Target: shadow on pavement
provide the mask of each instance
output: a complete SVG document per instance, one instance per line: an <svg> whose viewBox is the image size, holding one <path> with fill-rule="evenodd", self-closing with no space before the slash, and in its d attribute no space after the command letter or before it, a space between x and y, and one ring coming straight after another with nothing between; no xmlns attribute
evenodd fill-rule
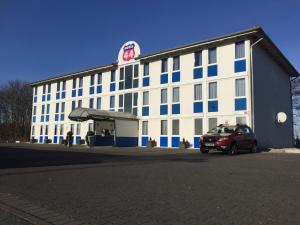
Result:
<svg viewBox="0 0 300 225"><path fill-rule="evenodd" d="M143 163L152 163L168 161L168 162L173 161L178 163L183 162L196 163L209 161L207 160L218 157L229 157L225 154L220 152L216 152L203 155L198 151L186 153L185 152L179 153L174 152L175 154L169 152L163 153L151 152L146 154L142 151L138 151L124 154L120 151L112 153L102 152L96 151L92 152L91 150L86 151L77 151L74 149L66 151L65 149L61 150L49 149L38 149L27 146L20 147L18 146L8 146L2 145L0 148L0 169L19 168L42 167L57 166L72 165L95 164L100 164L110 162L126 162L134 164Z"/></svg>

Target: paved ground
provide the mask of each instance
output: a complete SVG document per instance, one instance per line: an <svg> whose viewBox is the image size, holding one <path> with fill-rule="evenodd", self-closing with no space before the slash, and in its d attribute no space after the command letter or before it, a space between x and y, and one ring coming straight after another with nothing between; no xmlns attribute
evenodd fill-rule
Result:
<svg viewBox="0 0 300 225"><path fill-rule="evenodd" d="M242 154L233 157L218 153L202 155L194 150L183 151L134 149L102 148L91 150L79 148L68 150L62 147L53 146L27 145L0 145L0 209L12 210L16 216L27 216L36 221L45 221L45 224L126 224L130 225L141 224L172 224L233 225L300 224L300 154L274 154L270 153ZM6 224L16 225L18 222L13 221ZM0 210L0 219L4 214Z"/></svg>

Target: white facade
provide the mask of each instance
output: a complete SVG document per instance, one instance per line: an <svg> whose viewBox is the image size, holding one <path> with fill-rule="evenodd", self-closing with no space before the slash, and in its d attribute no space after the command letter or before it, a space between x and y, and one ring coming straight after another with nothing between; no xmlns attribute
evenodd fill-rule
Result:
<svg viewBox="0 0 300 225"><path fill-rule="evenodd" d="M78 108L78 101L82 102L81 107L89 108L91 99L95 102L92 107L104 110L121 110L133 113L136 109L139 120L139 146L145 145L147 140L151 139L157 141L157 146L164 147L178 147L179 143L183 138L191 143L191 147L198 148L199 137L210 129L209 125L245 123L251 126L254 113L251 87L252 79L250 46L252 42L251 37L247 36L251 30L233 35L189 46L145 56L139 56L140 50L136 42L134 59L120 60L120 56L124 46L120 50L118 63L43 81L32 84L37 91L34 97L33 109L36 107L36 112L33 110L32 137L43 143L45 139L52 139L52 142L58 143L60 139L65 138L67 132L74 127L73 134L79 139L84 139L92 121L77 123L69 120L68 116L72 110L72 101ZM132 85L138 81L138 87L119 90L122 82L121 68L127 67L130 75L130 65L132 65ZM285 107L281 110L286 111L289 121L280 133L292 130L291 107ZM283 79L288 83L283 85L278 84L283 92L289 92L289 74L283 74ZM216 48L216 62L209 64L209 49ZM46 99L49 84L51 83L50 100L43 101L43 86L46 86ZM259 115L262 110L260 105L265 103L255 104L256 109L255 114L262 124L263 122ZM242 43L243 53L237 58L236 53L237 43ZM202 55L200 65L195 67L195 57L197 58L199 51ZM202 92L197 92L197 96L195 100L195 89L198 84L202 84ZM284 145L290 145L292 138L289 134L284 141ZM63 82L66 82L65 98L61 99ZM268 146L272 145L272 141L265 142L262 132L254 130L259 133L261 138ZM255 90L255 88L263 88L259 85L253 85L253 92L262 94L261 90ZM163 60L167 60L167 72L162 71ZM280 101L290 102L290 95L285 95ZM254 67L268 66L273 67L272 63L261 65L257 62ZM179 56L179 70L177 62L173 71L173 60L177 60ZM149 93L149 101L143 99L145 91ZM122 94L125 101L119 106L119 99ZM143 72L149 63L149 74ZM126 86L127 79L125 70L124 75L124 86ZM137 104L135 104L134 92L138 94ZM138 77L133 76L138 64ZM111 80L113 70L115 70L115 81ZM61 110L61 104L65 104L65 109L62 114ZM128 94L125 98L126 93L132 93L132 103ZM113 95L115 100L113 109L111 101ZM91 85L91 76L94 76L94 85ZM73 88L73 79L76 79L76 88ZM164 91L163 97L161 97L163 88L167 93L167 99ZM279 109L275 108L272 112L275 115ZM60 91L56 92L58 83L60 84ZM47 105L50 105L50 111L47 115ZM79 88L80 79L82 79L82 88ZM45 111L42 115L42 106L45 105ZM76 97L71 96L75 89ZM59 109L57 114L56 107L59 103ZM98 76L102 76L102 81L98 80ZM58 92L61 98L56 99ZM94 88L94 95L90 90ZM82 91L82 96L77 95ZM48 133L45 133L47 125ZM115 91L111 90L114 85ZM64 119L60 118L63 113ZM96 92L101 89L101 93ZM217 88L215 93L215 84Z"/></svg>

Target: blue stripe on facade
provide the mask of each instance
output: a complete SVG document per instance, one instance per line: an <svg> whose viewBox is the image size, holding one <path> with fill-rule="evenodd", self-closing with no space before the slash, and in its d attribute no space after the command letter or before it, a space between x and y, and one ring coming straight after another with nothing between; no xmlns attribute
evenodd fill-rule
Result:
<svg viewBox="0 0 300 225"><path fill-rule="evenodd" d="M180 114L180 104L178 103L174 104L172 104L172 114Z"/></svg>
<svg viewBox="0 0 300 225"><path fill-rule="evenodd" d="M178 72L173 72L172 75L172 82L180 82L180 71L176 71Z"/></svg>
<svg viewBox="0 0 300 225"><path fill-rule="evenodd" d="M46 115L46 122L49 122L49 115Z"/></svg>
<svg viewBox="0 0 300 225"><path fill-rule="evenodd" d="M160 146L163 147L168 147L168 137L162 136L160 138Z"/></svg>
<svg viewBox="0 0 300 225"><path fill-rule="evenodd" d="M202 113L203 111L203 102L194 102L193 106L194 108L194 113Z"/></svg>
<svg viewBox="0 0 300 225"><path fill-rule="evenodd" d="M57 100L60 99L60 93L56 93L56 98Z"/></svg>
<svg viewBox="0 0 300 225"><path fill-rule="evenodd" d="M55 121L58 121L59 119L59 115L57 113L55 116Z"/></svg>
<svg viewBox="0 0 300 225"><path fill-rule="evenodd" d="M193 77L194 79L198 79L203 78L203 69L201 68L194 68L193 73Z"/></svg>
<svg viewBox="0 0 300 225"><path fill-rule="evenodd" d="M82 88L78 89L78 96L82 96L83 92Z"/></svg>
<svg viewBox="0 0 300 225"><path fill-rule="evenodd" d="M36 121L36 116L33 116L32 120L34 124Z"/></svg>
<svg viewBox="0 0 300 225"><path fill-rule="evenodd" d="M67 93L63 92L61 94L61 98L64 99L66 94Z"/></svg>
<svg viewBox="0 0 300 225"><path fill-rule="evenodd" d="M61 114L60 119L62 121L64 121L64 114Z"/></svg>
<svg viewBox="0 0 300 225"><path fill-rule="evenodd" d="M115 83L111 83L110 86L110 92L116 91L115 90Z"/></svg>
<svg viewBox="0 0 300 225"><path fill-rule="evenodd" d="M235 109L236 111L243 110L247 110L247 103L246 98L238 98L240 99L235 99Z"/></svg>
<svg viewBox="0 0 300 225"><path fill-rule="evenodd" d="M160 84L167 84L168 82L168 74L161 74L160 79Z"/></svg>
<svg viewBox="0 0 300 225"><path fill-rule="evenodd" d="M54 136L53 141L54 144L59 144L57 143L58 141L58 137L56 136Z"/></svg>
<svg viewBox="0 0 300 225"><path fill-rule="evenodd" d="M150 84L150 78L148 77L144 77L143 80L143 87L149 86Z"/></svg>
<svg viewBox="0 0 300 225"><path fill-rule="evenodd" d="M167 115L168 113L168 105L160 105L160 115Z"/></svg>
<svg viewBox="0 0 300 225"><path fill-rule="evenodd" d="M216 100L212 100L214 101L208 101L208 112L218 112L218 101Z"/></svg>
<svg viewBox="0 0 300 225"><path fill-rule="evenodd" d="M143 107L142 108L142 116L149 116L149 106L145 106Z"/></svg>
<svg viewBox="0 0 300 225"><path fill-rule="evenodd" d="M76 97L76 90L72 90L72 97Z"/></svg>
<svg viewBox="0 0 300 225"><path fill-rule="evenodd" d="M218 66L216 65L210 65L212 66L208 66L208 77L215 76L219 75L218 74Z"/></svg>
<svg viewBox="0 0 300 225"><path fill-rule="evenodd" d="M235 61L234 64L234 69L235 73L239 72L243 72L246 71L246 60L237 60L239 61Z"/></svg>
<svg viewBox="0 0 300 225"><path fill-rule="evenodd" d="M200 137L194 137L194 148L200 148Z"/></svg>
<svg viewBox="0 0 300 225"><path fill-rule="evenodd" d="M75 143L78 144L79 144L80 140L81 140L81 136L76 136L76 140Z"/></svg>
<svg viewBox="0 0 300 225"><path fill-rule="evenodd" d="M91 86L89 89L89 93L90 95L94 94L94 86Z"/></svg>
<svg viewBox="0 0 300 225"><path fill-rule="evenodd" d="M147 136L142 136L142 139L141 140L142 146L146 147L148 143L149 137Z"/></svg>
<svg viewBox="0 0 300 225"><path fill-rule="evenodd" d="M39 139L39 143L43 143L43 136L40 136Z"/></svg>
<svg viewBox="0 0 300 225"><path fill-rule="evenodd" d="M120 147L131 147L138 146L138 137L116 137L116 145Z"/></svg>
<svg viewBox="0 0 300 225"><path fill-rule="evenodd" d="M178 136L174 137L173 135L172 140L172 147L179 147L180 141L180 137L176 137Z"/></svg>
<svg viewBox="0 0 300 225"><path fill-rule="evenodd" d="M38 102L37 101L37 96L35 96L34 99L34 103Z"/></svg>
<svg viewBox="0 0 300 225"><path fill-rule="evenodd" d="M44 94L42 97L42 101L45 101L46 97Z"/></svg>
<svg viewBox="0 0 300 225"><path fill-rule="evenodd" d="M97 91L98 95L100 93L102 93L102 85L98 85L100 86L97 86Z"/></svg>
<svg viewBox="0 0 300 225"><path fill-rule="evenodd" d="M47 97L47 101L50 101L51 99L51 94L48 94Z"/></svg>
<svg viewBox="0 0 300 225"><path fill-rule="evenodd" d="M44 116L42 114L41 118L41 122L44 122Z"/></svg>

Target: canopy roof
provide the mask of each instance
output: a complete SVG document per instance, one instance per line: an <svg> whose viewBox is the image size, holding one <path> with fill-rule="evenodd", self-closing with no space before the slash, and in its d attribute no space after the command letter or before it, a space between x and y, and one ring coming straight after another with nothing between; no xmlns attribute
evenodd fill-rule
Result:
<svg viewBox="0 0 300 225"><path fill-rule="evenodd" d="M99 120L114 119L133 120L138 120L138 117L132 114L123 112L118 112L103 110L99 110L87 108L76 108L70 113L68 117L70 120L77 121L84 121L92 119L93 120Z"/></svg>

